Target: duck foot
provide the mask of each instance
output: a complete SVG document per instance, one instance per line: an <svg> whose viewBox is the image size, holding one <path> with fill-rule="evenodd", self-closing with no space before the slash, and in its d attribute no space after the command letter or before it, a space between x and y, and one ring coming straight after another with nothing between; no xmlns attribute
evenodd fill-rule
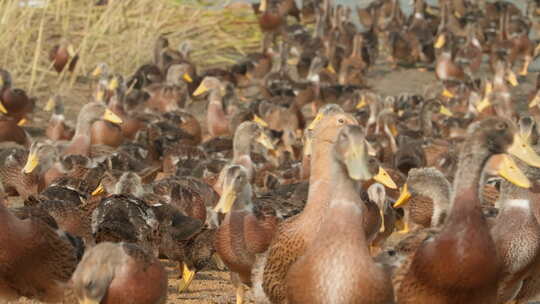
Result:
<svg viewBox="0 0 540 304"><path fill-rule="evenodd" d="M245 291L242 284L241 283L237 286L236 291L236 304L243 304L244 302Z"/></svg>
<svg viewBox="0 0 540 304"><path fill-rule="evenodd" d="M195 274L195 270L191 270L185 263L183 263L182 278L180 281L179 286L179 292L181 293L187 290L194 278Z"/></svg>

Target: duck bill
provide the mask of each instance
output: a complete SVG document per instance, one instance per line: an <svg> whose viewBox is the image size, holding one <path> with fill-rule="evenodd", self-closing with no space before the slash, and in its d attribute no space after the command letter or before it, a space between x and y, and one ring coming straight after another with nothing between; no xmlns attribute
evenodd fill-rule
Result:
<svg viewBox="0 0 540 304"><path fill-rule="evenodd" d="M443 106L441 106L440 109L440 114L450 117L454 116L453 115L453 114L447 107Z"/></svg>
<svg viewBox="0 0 540 304"><path fill-rule="evenodd" d="M109 109L106 109L106 110L102 118L105 120L115 124L120 124L123 122L121 118Z"/></svg>
<svg viewBox="0 0 540 304"><path fill-rule="evenodd" d="M6 108L5 107L1 101L0 103L0 112L4 114L7 114L8 112Z"/></svg>
<svg viewBox="0 0 540 304"><path fill-rule="evenodd" d="M529 104L529 108L532 108L536 106L540 103L540 94L537 93L533 99Z"/></svg>
<svg viewBox="0 0 540 304"><path fill-rule="evenodd" d="M197 88L193 94L193 96L198 96L203 94L208 91L208 86L207 88L205 84L204 83L204 82L200 84L198 88Z"/></svg>
<svg viewBox="0 0 540 304"><path fill-rule="evenodd" d="M514 140L512 146L506 151L510 154L518 158L526 163L531 166L540 168L540 157L533 149L523 138L523 137L518 134L514 135Z"/></svg>
<svg viewBox="0 0 540 304"><path fill-rule="evenodd" d="M29 121L25 118L22 118L21 120L17 122L17 125L20 126L25 126L28 122Z"/></svg>
<svg viewBox="0 0 540 304"><path fill-rule="evenodd" d="M74 57L75 55L75 50L73 46L74 45L69 44L71 45L68 45L67 50L67 52L70 57Z"/></svg>
<svg viewBox="0 0 540 304"><path fill-rule="evenodd" d="M336 74L336 71L332 65L333 64L329 64L326 69L326 71L332 74Z"/></svg>
<svg viewBox="0 0 540 304"><path fill-rule="evenodd" d="M24 172L22 173L28 174L32 173L39 164L39 158L36 152L30 152L27 159L26 163L22 170Z"/></svg>
<svg viewBox="0 0 540 304"><path fill-rule="evenodd" d="M230 212L234 203L236 199L236 194L231 184L225 188L223 193L218 202L218 203L214 209L215 212L223 213L226 214Z"/></svg>
<svg viewBox="0 0 540 304"><path fill-rule="evenodd" d="M513 159L507 155L503 155L503 160L497 172L499 176L503 177L505 179L515 185L519 187L526 188L531 188L531 182L517 166Z"/></svg>
<svg viewBox="0 0 540 304"><path fill-rule="evenodd" d="M194 82L193 81L192 77L187 73L184 73L182 78L187 82L190 83Z"/></svg>
<svg viewBox="0 0 540 304"><path fill-rule="evenodd" d="M256 123L263 127L268 127L268 126L267 122L262 119L262 118L257 115L254 115L253 120Z"/></svg>
<svg viewBox="0 0 540 304"><path fill-rule="evenodd" d="M49 112L52 111L55 105L55 102L53 98L49 98L44 109L44 110Z"/></svg>
<svg viewBox="0 0 540 304"><path fill-rule="evenodd" d="M442 97L443 96L447 98L453 98L455 95L446 88L445 88L442 93Z"/></svg>
<svg viewBox="0 0 540 304"><path fill-rule="evenodd" d="M100 183L96 189L91 193L92 196L96 196L101 194L105 192L105 191L104 187L102 183Z"/></svg>
<svg viewBox="0 0 540 304"><path fill-rule="evenodd" d="M408 185L406 184L405 183L400 193L400 195L396 202L394 203L393 207L396 208L400 207L404 205L408 202L412 195L409 191L408 189Z"/></svg>
<svg viewBox="0 0 540 304"><path fill-rule="evenodd" d="M519 84L516 76L514 72L510 70L508 72L507 79L510 84L515 87L516 86Z"/></svg>
<svg viewBox="0 0 540 304"><path fill-rule="evenodd" d="M262 12L266 12L267 8L267 0L261 0L260 6L259 7L259 11Z"/></svg>
<svg viewBox="0 0 540 304"><path fill-rule="evenodd" d="M103 72L102 68L100 67L102 66L98 66L92 71L91 75L94 77L97 77L101 75Z"/></svg>
<svg viewBox="0 0 540 304"><path fill-rule="evenodd" d="M397 189L397 186L386 170L385 170L381 167L380 166L377 175L375 175L373 179L378 182L391 189Z"/></svg>
<svg viewBox="0 0 540 304"><path fill-rule="evenodd" d="M189 268L184 262L183 266L182 275L182 279L180 280L179 287L179 292L181 293L187 290L194 278L195 274L195 270Z"/></svg>
<svg viewBox="0 0 540 304"><path fill-rule="evenodd" d="M79 304L99 304L99 301L85 297L83 299L79 300Z"/></svg>
<svg viewBox="0 0 540 304"><path fill-rule="evenodd" d="M446 38L444 34L441 34L437 39L434 45L435 48L438 49L442 48L445 44L446 42Z"/></svg>
<svg viewBox="0 0 540 304"><path fill-rule="evenodd" d="M119 85L119 83L117 77L113 77L109 82L108 87L109 90L113 91L117 89Z"/></svg>
<svg viewBox="0 0 540 304"><path fill-rule="evenodd" d="M480 113L485 109L491 105L491 104L488 98L486 97L482 99L482 100L476 107L477 112Z"/></svg>
<svg viewBox="0 0 540 304"><path fill-rule="evenodd" d="M275 147L274 146L269 137L263 132L261 132L261 133L256 139L256 141L262 145L267 149L270 150L274 150Z"/></svg>
<svg viewBox="0 0 540 304"><path fill-rule="evenodd" d="M308 129L309 130L313 130L321 119L322 119L324 115L322 113L318 113L311 123L309 124Z"/></svg>
<svg viewBox="0 0 540 304"><path fill-rule="evenodd" d="M362 96L358 103L357 103L355 107L356 109L360 109L364 108L367 104L366 101L365 96Z"/></svg>
<svg viewBox="0 0 540 304"><path fill-rule="evenodd" d="M363 142L360 144L352 146L349 152L345 156L344 162L347 168L348 173L350 178L354 180L368 180L373 177L368 168L368 159L367 148Z"/></svg>
<svg viewBox="0 0 540 304"><path fill-rule="evenodd" d="M105 93L103 89L98 89L96 93L96 101L101 102L105 101L104 100Z"/></svg>

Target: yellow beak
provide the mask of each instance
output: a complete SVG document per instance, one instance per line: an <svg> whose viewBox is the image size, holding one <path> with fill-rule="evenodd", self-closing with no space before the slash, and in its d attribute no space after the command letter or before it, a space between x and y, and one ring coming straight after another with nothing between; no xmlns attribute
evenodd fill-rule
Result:
<svg viewBox="0 0 540 304"><path fill-rule="evenodd" d="M511 147L507 151L508 153L513 155L531 166L540 168L540 157L524 139L519 134L515 134L513 143Z"/></svg>
<svg viewBox="0 0 540 304"><path fill-rule="evenodd" d="M194 96L198 96L201 95L207 91L208 91L208 89L204 83L204 82L199 85L199 86L193 94Z"/></svg>
<svg viewBox="0 0 540 304"><path fill-rule="evenodd" d="M73 45L69 44L71 45L68 45L67 50L68 54L70 57L74 57L75 55L75 51Z"/></svg>
<svg viewBox="0 0 540 304"><path fill-rule="evenodd" d="M316 126L318 122L322 119L324 115L322 113L318 113L311 123L309 124L308 129L309 130L313 130Z"/></svg>
<svg viewBox="0 0 540 304"><path fill-rule="evenodd" d="M366 106L367 105L366 100L364 95L362 95L361 99L360 99L355 108L358 109L360 109Z"/></svg>
<svg viewBox="0 0 540 304"><path fill-rule="evenodd" d="M262 118L257 115L254 115L253 120L255 122L261 126L264 127L268 127L268 125Z"/></svg>
<svg viewBox="0 0 540 304"><path fill-rule="evenodd" d="M397 186L386 170L379 166L379 169L377 174L373 179L378 182L391 189L397 189Z"/></svg>
<svg viewBox="0 0 540 304"><path fill-rule="evenodd" d="M1 101L0 104L0 112L6 114L9 112L7 110Z"/></svg>
<svg viewBox="0 0 540 304"><path fill-rule="evenodd" d="M514 72L510 70L511 71L508 71L507 79L511 85L515 87L516 86L519 84L516 76Z"/></svg>
<svg viewBox="0 0 540 304"><path fill-rule="evenodd" d="M449 91L449 90L445 88L442 93L442 97L443 96L447 98L453 98L455 95Z"/></svg>
<svg viewBox="0 0 540 304"><path fill-rule="evenodd" d="M230 212L235 201L237 196L234 190L233 189L232 185L227 185L229 186L225 187L224 191L221 196L220 199L214 209L215 212L223 213L225 214Z"/></svg>
<svg viewBox="0 0 540 304"><path fill-rule="evenodd" d="M100 195L101 194L105 192L105 190L103 185L100 181L100 183L97 188L93 191L91 195L94 196Z"/></svg>
<svg viewBox="0 0 540 304"><path fill-rule="evenodd" d="M17 124L18 126L22 126L26 125L27 121L28 122L26 118L22 118Z"/></svg>
<svg viewBox="0 0 540 304"><path fill-rule="evenodd" d="M529 108L532 108L536 106L540 103L540 95L538 92L533 99L529 104Z"/></svg>
<svg viewBox="0 0 540 304"><path fill-rule="evenodd" d="M22 170L24 172L22 173L28 174L32 173L39 164L39 158L36 152L30 152L28 156L27 161L25 165Z"/></svg>
<svg viewBox="0 0 540 304"><path fill-rule="evenodd" d="M451 117L452 115L453 117L453 113L446 107L441 105L440 110L440 114Z"/></svg>
<svg viewBox="0 0 540 304"><path fill-rule="evenodd" d="M113 91L117 89L119 85L117 77L111 77L113 78L109 81L108 88L109 90Z"/></svg>
<svg viewBox="0 0 540 304"><path fill-rule="evenodd" d="M491 104L488 98L486 97L484 97L480 103L476 105L476 110L480 113L485 109L491 105Z"/></svg>
<svg viewBox="0 0 540 304"><path fill-rule="evenodd" d="M271 150L275 149L274 148L274 146L269 137L263 132L261 132L259 136L256 139L257 142L263 145L266 149Z"/></svg>
<svg viewBox="0 0 540 304"><path fill-rule="evenodd" d="M183 75L183 79L189 83L192 83L193 81L193 80L189 74L188 73L184 73Z"/></svg>
<svg viewBox="0 0 540 304"><path fill-rule="evenodd" d="M55 105L55 103L54 98L50 97L52 98L49 98L44 109L46 111L52 111Z"/></svg>
<svg viewBox="0 0 540 304"><path fill-rule="evenodd" d="M408 202L412 195L408 190L408 185L406 184L405 183L400 193L400 195L398 199L394 204L394 208L400 207Z"/></svg>
<svg viewBox="0 0 540 304"><path fill-rule="evenodd" d="M326 69L329 73L336 74L336 72L333 66L331 65L333 64L329 64Z"/></svg>
<svg viewBox="0 0 540 304"><path fill-rule="evenodd" d="M84 299L79 300L79 304L99 304L99 301L87 298L87 297L82 298Z"/></svg>
<svg viewBox="0 0 540 304"><path fill-rule="evenodd" d="M498 172L499 175L513 184L519 187L526 188L531 188L531 182L517 166L512 158L506 155L503 155L503 160L499 169Z"/></svg>
<svg viewBox="0 0 540 304"><path fill-rule="evenodd" d="M96 101L101 102L103 102L105 93L101 88L99 88L96 93Z"/></svg>
<svg viewBox="0 0 540 304"><path fill-rule="evenodd" d="M96 77L102 74L103 71L102 70L101 66L97 66L93 71L91 75L94 77Z"/></svg>
<svg viewBox="0 0 540 304"><path fill-rule="evenodd" d="M121 118L109 109L106 109L106 110L102 118L107 121L111 122L112 123L119 124L123 122Z"/></svg>
<svg viewBox="0 0 540 304"><path fill-rule="evenodd" d="M436 49L440 49L441 48L445 45L446 39L444 34L441 34L437 39L434 46Z"/></svg>

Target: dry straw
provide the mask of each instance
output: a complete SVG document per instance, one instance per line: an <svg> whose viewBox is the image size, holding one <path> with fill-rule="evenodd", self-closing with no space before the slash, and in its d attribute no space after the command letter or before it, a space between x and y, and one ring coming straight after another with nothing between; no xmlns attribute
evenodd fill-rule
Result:
<svg viewBox="0 0 540 304"><path fill-rule="evenodd" d="M210 9L200 4L175 2L171 0L109 0L109 6L96 6L93 0L1 0L0 5L0 66L12 72L15 85L28 91L30 95L39 97L40 101L57 92L87 92L80 96L88 96L89 85L87 76L98 63L105 62L116 72L129 75L139 66L150 61L154 42L159 34L166 34L173 46L178 45L185 40L190 40L193 47L192 57L197 65L203 68L232 63L242 55L257 49L260 41L260 34L252 11L246 8L224 9ZM65 38L73 44L80 57L75 72L57 74L52 68L48 57L50 49L60 42L61 38Z"/></svg>

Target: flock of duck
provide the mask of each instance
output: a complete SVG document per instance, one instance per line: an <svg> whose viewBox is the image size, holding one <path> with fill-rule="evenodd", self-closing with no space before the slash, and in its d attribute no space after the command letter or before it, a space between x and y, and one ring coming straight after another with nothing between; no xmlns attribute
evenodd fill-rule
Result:
<svg viewBox="0 0 540 304"><path fill-rule="evenodd" d="M534 39L539 27L540 1L528 1L526 13L506 1L439 0L438 7L414 0L412 14L407 18L397 0L377 0L357 12L363 31L351 21L351 9L328 1L304 0L300 9L293 0L265 0L252 6L264 35L261 52L250 54L230 67L199 71L190 57L190 42L183 42L176 50L163 35L156 39L153 62L140 66L130 77L122 77L103 62L91 73L94 80L92 99L81 107L74 129L66 120L62 95L51 96L43 110L53 112L47 127L31 137L26 126L37 104L23 90L15 88L10 73L0 68L0 303L25 297L44 302L117 303L151 304L167 302L168 279L163 260L179 263L180 292L186 291L201 269L214 268L230 271L238 303L246 302L245 289L251 287L250 299L258 303L520 303L540 299L540 182L540 74L530 94L515 94L540 49ZM426 86L425 93L384 96L368 85L376 62L393 70L415 68L435 72L438 82ZM51 67L60 73L67 68L72 72L79 58L70 42L64 40L50 52ZM189 110L207 102L204 115ZM8 196L19 196L23 205L11 205Z"/></svg>

